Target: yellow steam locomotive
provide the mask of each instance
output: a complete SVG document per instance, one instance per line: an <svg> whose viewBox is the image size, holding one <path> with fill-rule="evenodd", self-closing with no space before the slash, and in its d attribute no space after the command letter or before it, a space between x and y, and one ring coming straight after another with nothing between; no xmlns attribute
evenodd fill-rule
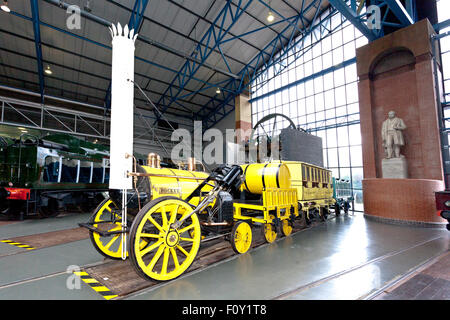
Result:
<svg viewBox="0 0 450 320"><path fill-rule="evenodd" d="M320 167L301 162L289 161L276 161L243 165L219 166L211 174L190 170L163 168L157 162L149 161L149 166L136 166L135 172L128 174L134 178L134 190L128 190L125 197L120 190L110 191L110 197L102 202L96 209L88 222L79 225L89 229L93 245L103 256L114 259L129 257L137 273L145 279L163 281L174 279L184 273L193 262L199 250L201 242L227 234L235 253L245 253L250 249L252 242L252 229L259 228L267 242L274 242L279 235L288 236L292 233L294 220L302 216L308 221L315 215L324 220L335 202L330 171ZM122 207L126 207L126 214L122 212ZM121 203L126 198L126 206ZM130 247L126 251L127 241Z"/></svg>

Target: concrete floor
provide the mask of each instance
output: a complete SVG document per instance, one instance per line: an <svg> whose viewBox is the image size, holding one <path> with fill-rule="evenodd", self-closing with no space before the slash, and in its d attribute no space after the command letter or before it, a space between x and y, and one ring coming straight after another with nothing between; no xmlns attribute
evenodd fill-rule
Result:
<svg viewBox="0 0 450 320"><path fill-rule="evenodd" d="M447 230L390 225L366 220L361 214L332 218L319 226L301 231L288 238L283 238L272 244L259 247L243 255L236 256L198 271L187 274L174 281L156 286L124 297L124 299L220 299L257 299L362 299L377 291L428 261L449 250L450 234ZM0 242L0 299L68 299L103 300L102 296L72 274L72 269L102 263L104 258L95 251L88 239L28 251ZM88 214L73 214L52 219L24 221L0 226L0 240L21 236L75 228L78 222L87 222Z"/></svg>

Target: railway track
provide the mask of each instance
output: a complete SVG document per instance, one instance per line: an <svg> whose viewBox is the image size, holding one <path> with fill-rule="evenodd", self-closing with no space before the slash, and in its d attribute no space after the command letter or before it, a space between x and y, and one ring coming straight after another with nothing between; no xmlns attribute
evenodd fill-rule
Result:
<svg viewBox="0 0 450 320"><path fill-rule="evenodd" d="M90 285L93 290L98 289L98 298L107 297L114 299L125 299L158 289L167 285L176 280L162 283L144 280L137 275L129 261L102 259L98 256L98 261L80 265L80 277L84 281L83 285L87 291ZM441 237L437 237L381 255L372 259L337 272L333 272L321 278L317 278L274 296L270 299L282 300L287 299L302 299L303 294L320 286L329 284L359 272L370 266L386 262L393 258L398 257L410 250L431 244ZM232 249L229 242L222 239L215 239L203 243L194 262L187 272L179 278L184 278L231 259L237 255ZM84 240L88 243L88 233L82 228L49 232L44 234L13 238L12 240L34 246L34 254L39 254L40 251L51 250L67 243ZM68 277L67 270L61 268L57 271L18 280L0 283L0 298L2 294L2 290L28 284L42 280L46 280L59 277L64 280ZM299 221L294 227L293 237L297 233L324 225L324 222L314 222L307 227ZM253 249L267 245L263 238L259 228L254 228L254 236ZM10 254L19 257L28 253L26 249L19 248ZM355 296L355 299L363 299L372 298L366 291L365 295ZM0 262L9 256L0 253ZM334 215L330 215L329 219L334 219ZM383 285L388 287L389 283ZM281 237L278 241L283 241ZM78 250L83 250L84 246Z"/></svg>
<svg viewBox="0 0 450 320"><path fill-rule="evenodd" d="M93 279L113 292L117 299L127 296L139 291L160 285L158 282L145 280L138 276L134 270L128 259L124 261L118 260L103 259L95 263L86 265L80 266L81 270L89 275L89 278ZM89 232L83 228L68 229L11 238L3 240L13 243L22 244L35 251L54 247L76 241L85 240L89 239ZM231 246L229 241L224 241L223 235L218 238L206 241L202 241L202 245L194 262L186 274L200 270L236 255ZM66 274L66 270L62 271L0 285L0 290L14 286L64 274ZM0 252L0 259L5 259L10 256L23 254L27 252L27 248L10 245L12 247L6 252ZM259 228L255 228L253 236L254 238L252 249L266 244ZM303 220L295 223L293 234L302 230L312 228L322 223L320 222L313 222L310 226L306 226ZM5 245L9 243L4 242Z"/></svg>

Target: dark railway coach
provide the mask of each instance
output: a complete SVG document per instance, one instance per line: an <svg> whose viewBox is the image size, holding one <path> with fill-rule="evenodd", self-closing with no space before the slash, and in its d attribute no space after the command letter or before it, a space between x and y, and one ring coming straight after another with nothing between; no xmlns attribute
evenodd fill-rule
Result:
<svg viewBox="0 0 450 320"><path fill-rule="evenodd" d="M21 218L25 216L38 215L42 217L50 217L55 216L64 208L75 206L86 212L96 206L104 197L102 193L108 191L109 171L109 149L105 146L84 141L69 135L63 134L48 135L41 138L28 134L23 134L17 139L0 135L0 208L2 216Z"/></svg>

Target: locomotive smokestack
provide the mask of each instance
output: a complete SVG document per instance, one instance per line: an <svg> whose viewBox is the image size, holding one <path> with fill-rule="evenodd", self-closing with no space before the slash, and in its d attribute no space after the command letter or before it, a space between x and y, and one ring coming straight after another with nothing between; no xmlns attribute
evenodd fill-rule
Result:
<svg viewBox="0 0 450 320"><path fill-rule="evenodd" d="M111 92L111 112L110 165L110 172L109 189L132 189L132 178L127 176L127 172L133 172L133 161L132 157L126 157L127 154L132 155L133 150L134 86L134 61L135 41L137 37L133 29L129 30L127 24L123 29L119 22L116 26L111 24L110 30L112 38L112 69Z"/></svg>

